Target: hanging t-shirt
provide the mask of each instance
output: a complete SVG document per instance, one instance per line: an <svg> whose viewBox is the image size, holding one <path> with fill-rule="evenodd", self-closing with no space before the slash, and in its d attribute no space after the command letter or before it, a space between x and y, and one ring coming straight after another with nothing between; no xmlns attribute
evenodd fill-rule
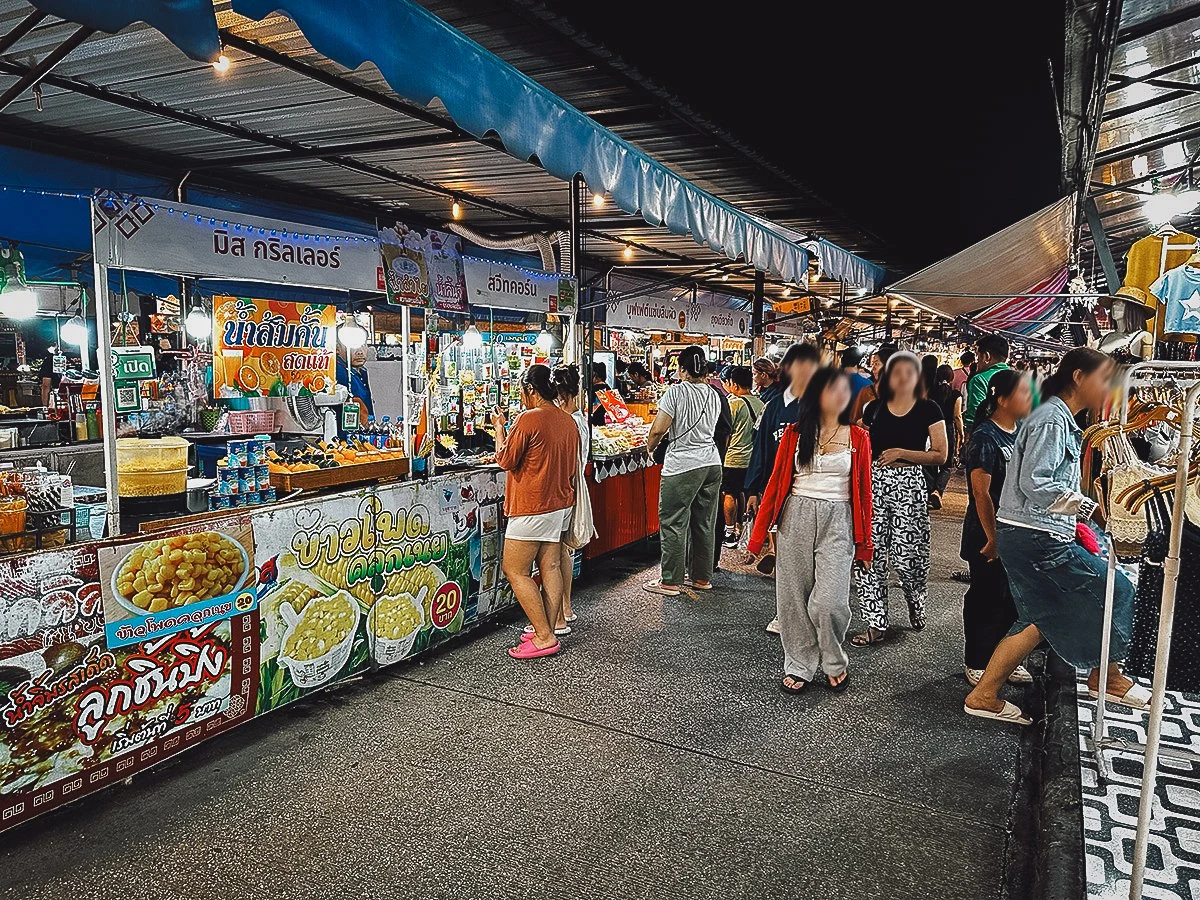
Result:
<svg viewBox="0 0 1200 900"><path fill-rule="evenodd" d="M929 443L929 427L943 420L942 412L937 403L927 399L919 399L906 415L898 416L893 414L886 403L874 400L864 409L863 419L869 426L873 458L878 459L882 452L889 449L902 449L920 452L927 450Z"/></svg>
<svg viewBox="0 0 1200 900"><path fill-rule="evenodd" d="M1126 258L1126 271L1124 284L1153 292L1151 286L1163 273L1183 265L1194 251L1193 246L1197 240L1196 236L1183 232L1178 232L1168 235L1149 235L1135 242L1128 251ZM1170 247L1181 245L1181 249L1168 249L1165 267L1162 260L1162 251L1164 236Z"/></svg>
<svg viewBox="0 0 1200 900"><path fill-rule="evenodd" d="M1150 292L1165 305L1162 328L1164 333L1200 333L1200 269L1185 264L1166 273L1151 285Z"/></svg>

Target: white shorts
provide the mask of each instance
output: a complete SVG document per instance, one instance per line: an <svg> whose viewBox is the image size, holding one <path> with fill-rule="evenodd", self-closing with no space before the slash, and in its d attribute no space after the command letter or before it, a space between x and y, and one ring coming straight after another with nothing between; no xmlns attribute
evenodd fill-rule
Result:
<svg viewBox="0 0 1200 900"><path fill-rule="evenodd" d="M569 530L573 515L573 506L563 509L539 514L513 517L508 520L504 539L535 542L557 542L561 540L563 533Z"/></svg>

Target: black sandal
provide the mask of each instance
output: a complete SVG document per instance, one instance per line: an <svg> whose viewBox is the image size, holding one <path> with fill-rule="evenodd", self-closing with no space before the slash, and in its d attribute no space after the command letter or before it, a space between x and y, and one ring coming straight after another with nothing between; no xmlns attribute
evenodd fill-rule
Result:
<svg viewBox="0 0 1200 900"><path fill-rule="evenodd" d="M786 674L780 681L780 689L784 694L793 695L797 695L803 692L808 683L791 674ZM788 679L793 683L790 687L787 683Z"/></svg>
<svg viewBox="0 0 1200 900"><path fill-rule="evenodd" d="M867 647L884 642L886 639L886 630L876 629L872 627L868 627L867 631L853 636L849 639L852 646L859 647Z"/></svg>
<svg viewBox="0 0 1200 900"><path fill-rule="evenodd" d="M776 563L776 554L768 553L757 563L756 568L761 574L769 576L775 571Z"/></svg>
<svg viewBox="0 0 1200 900"><path fill-rule="evenodd" d="M835 684L827 675L827 683L830 691L836 693L842 693L846 691L848 685L849 679L848 671L843 673L842 679Z"/></svg>

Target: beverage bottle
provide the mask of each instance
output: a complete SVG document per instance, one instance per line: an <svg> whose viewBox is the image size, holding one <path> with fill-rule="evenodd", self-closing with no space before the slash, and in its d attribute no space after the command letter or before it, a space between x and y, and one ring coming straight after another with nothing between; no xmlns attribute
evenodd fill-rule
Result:
<svg viewBox="0 0 1200 900"><path fill-rule="evenodd" d="M368 414L368 420L364 436L364 440L374 446L377 430L375 420L373 414Z"/></svg>
<svg viewBox="0 0 1200 900"><path fill-rule="evenodd" d="M378 446L383 450L390 446L391 425L389 416L383 416L380 428L379 442Z"/></svg>

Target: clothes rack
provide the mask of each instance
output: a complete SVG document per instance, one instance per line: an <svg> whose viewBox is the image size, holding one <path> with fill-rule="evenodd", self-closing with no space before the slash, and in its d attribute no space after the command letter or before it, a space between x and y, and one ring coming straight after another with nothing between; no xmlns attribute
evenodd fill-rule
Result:
<svg viewBox="0 0 1200 900"><path fill-rule="evenodd" d="M1161 748L1161 735L1184 519L1191 453L1193 448L1197 406L1200 401L1200 363L1176 361L1147 361L1132 365L1123 372L1118 410L1121 425L1127 424L1130 391L1134 386L1173 387L1183 392L1183 413L1167 555L1163 564L1163 585L1146 743L1106 736L1105 731L1106 694L1116 575L1116 554L1112 536L1107 534L1109 550L1097 703L1095 719L1088 743L1101 781L1111 777L1103 756L1104 749L1143 754L1145 759L1139 803L1129 898L1142 900L1151 818L1160 757L1200 762L1200 754L1177 748Z"/></svg>

